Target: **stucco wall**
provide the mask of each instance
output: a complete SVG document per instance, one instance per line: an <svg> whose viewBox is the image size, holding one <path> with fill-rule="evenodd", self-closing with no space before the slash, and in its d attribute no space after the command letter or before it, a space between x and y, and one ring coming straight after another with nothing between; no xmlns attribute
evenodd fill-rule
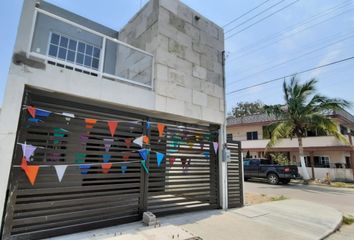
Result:
<svg viewBox="0 0 354 240"><path fill-rule="evenodd" d="M244 126L233 126L227 127L227 133L233 135L233 140L242 141L248 140L247 139L247 132L252 132L257 131L258 133L258 139L263 139L263 127L260 125L246 125Z"/></svg>

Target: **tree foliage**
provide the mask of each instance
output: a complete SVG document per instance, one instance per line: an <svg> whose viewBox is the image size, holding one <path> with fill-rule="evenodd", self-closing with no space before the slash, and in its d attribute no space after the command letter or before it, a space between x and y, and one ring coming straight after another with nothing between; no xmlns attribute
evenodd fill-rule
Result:
<svg viewBox="0 0 354 240"><path fill-rule="evenodd" d="M238 117L243 117L252 115L265 113L264 105L262 102L258 101L254 102L241 102L237 103L236 107L233 108L232 111L233 116Z"/></svg>
<svg viewBox="0 0 354 240"><path fill-rule="evenodd" d="M275 115L279 121L276 122L271 125L272 132L268 147L272 146L282 138L301 138L306 137L307 132L309 131L325 133L336 137L343 142L347 143L347 139L339 132L336 123L329 117L325 113L332 110L334 111L343 109L349 107L350 103L346 100L335 98L330 98L316 93L316 88L317 80L313 79L301 84L294 76L288 84L285 80L283 86L284 104L280 105L264 106L265 111L270 115Z"/></svg>

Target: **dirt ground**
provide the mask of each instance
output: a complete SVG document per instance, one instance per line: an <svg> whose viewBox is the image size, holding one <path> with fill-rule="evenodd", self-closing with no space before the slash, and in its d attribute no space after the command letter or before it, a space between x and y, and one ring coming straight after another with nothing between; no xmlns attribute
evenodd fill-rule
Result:
<svg viewBox="0 0 354 240"><path fill-rule="evenodd" d="M249 193L245 193L245 204L247 205L251 205L258 204L266 202L274 201L287 199L287 198L281 195L282 196L271 196L264 194L251 193L247 192Z"/></svg>

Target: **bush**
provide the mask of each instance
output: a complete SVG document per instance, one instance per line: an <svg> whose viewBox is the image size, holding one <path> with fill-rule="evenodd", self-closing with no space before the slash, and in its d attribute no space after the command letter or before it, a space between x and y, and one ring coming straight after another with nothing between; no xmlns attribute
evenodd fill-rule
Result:
<svg viewBox="0 0 354 240"><path fill-rule="evenodd" d="M343 216L343 223L347 225L350 225L354 223L354 217L351 215L347 215L349 216Z"/></svg>

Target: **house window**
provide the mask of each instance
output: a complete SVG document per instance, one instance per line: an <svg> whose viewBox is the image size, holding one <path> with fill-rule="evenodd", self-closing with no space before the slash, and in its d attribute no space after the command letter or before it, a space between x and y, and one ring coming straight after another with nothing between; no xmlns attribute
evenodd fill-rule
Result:
<svg viewBox="0 0 354 240"><path fill-rule="evenodd" d="M258 140L258 132L256 131L252 132L247 132L247 140Z"/></svg>
<svg viewBox="0 0 354 240"><path fill-rule="evenodd" d="M320 168L328 168L330 167L329 158L330 157L324 156L314 156L314 166Z"/></svg>
<svg viewBox="0 0 354 240"><path fill-rule="evenodd" d="M98 70L100 54L101 50L94 46L81 41L76 40L56 33L51 33L48 51L48 55L57 59L78 65L80 65L91 69Z"/></svg>
<svg viewBox="0 0 354 240"><path fill-rule="evenodd" d="M348 130L345 126L341 125L340 126L340 130L341 134L346 135L348 134Z"/></svg>

